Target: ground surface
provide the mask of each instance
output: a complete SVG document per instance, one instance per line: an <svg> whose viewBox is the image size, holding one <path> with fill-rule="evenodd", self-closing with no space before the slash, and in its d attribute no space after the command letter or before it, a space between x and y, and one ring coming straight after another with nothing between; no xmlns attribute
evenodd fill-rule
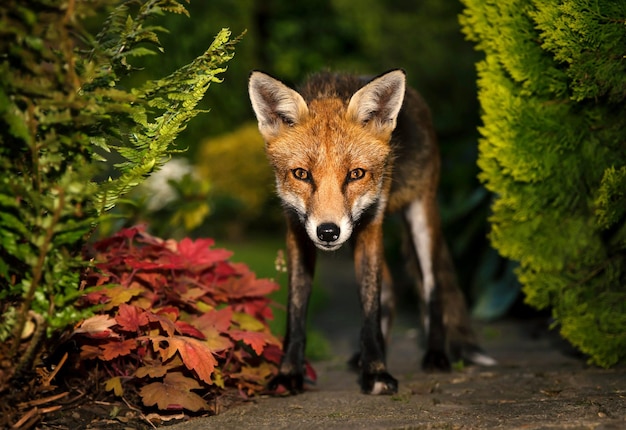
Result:
<svg viewBox="0 0 626 430"><path fill-rule="evenodd" d="M607 370L586 366L584 360L565 353L561 345L530 321L510 320L479 326L483 345L500 364L491 368L468 367L446 374L426 374L418 368L422 352L418 349L412 317L404 315L399 318L389 350L388 369L400 382L399 394L392 396L370 396L360 394L355 375L346 369L345 363L353 351L359 324L356 293L351 280L337 278L339 260L323 260L326 268L322 276L329 278L327 284L335 284L329 291L329 305L322 313L313 316L313 323L330 338L335 356L327 361L313 364L319 377L315 387L301 395L281 398L261 398L229 408L216 416L196 419L167 428L174 430L230 429L522 429L626 429L626 367Z"/></svg>
<svg viewBox="0 0 626 430"><path fill-rule="evenodd" d="M0 429L9 422L8 429L20 419L16 429L148 429L163 426L173 430L228 429L534 429L626 429L626 366L605 370L587 366L584 360L567 353L563 342L548 334L542 322L510 319L477 326L484 347L500 364L491 368L467 367L445 374L426 374L420 370L421 351L416 338L417 317L412 311L414 304L402 306L389 348L388 369L400 382L399 394L392 396L368 396L360 393L356 375L348 370L345 363L354 351L359 330L359 310L353 276L345 268L345 256L336 254L322 258L321 284L327 287L328 305L311 317L312 323L332 344L332 357L326 361L313 363L318 376L316 385L301 395L279 398L261 397L245 403L234 393L228 393L215 401L217 415L185 421L183 413L166 422L159 414L146 414L136 407L139 401L130 397L123 402L104 392L94 393L84 388L93 385L77 376L68 387L44 393L35 400L0 405Z"/></svg>

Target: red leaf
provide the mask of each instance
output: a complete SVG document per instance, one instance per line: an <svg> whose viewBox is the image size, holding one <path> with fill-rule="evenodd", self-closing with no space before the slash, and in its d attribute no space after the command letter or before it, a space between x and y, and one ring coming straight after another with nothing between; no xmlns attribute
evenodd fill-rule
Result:
<svg viewBox="0 0 626 430"><path fill-rule="evenodd" d="M171 315L171 319L174 320L178 319L178 318L180 314L180 309L174 306L168 306L160 308L155 312L160 315Z"/></svg>
<svg viewBox="0 0 626 430"><path fill-rule="evenodd" d="M118 233L108 238L102 240L94 244L94 248L102 252L107 251L109 248L114 247L117 249L121 248L128 242L132 241L133 238L145 230L145 226L140 225L130 228L120 230Z"/></svg>
<svg viewBox="0 0 626 430"><path fill-rule="evenodd" d="M200 379L209 384L213 384L211 376L217 363L217 361L207 343L197 339L181 336L166 337L162 336L150 337L156 350L159 350L163 361L168 359L178 352L184 364L188 369L196 372ZM164 341L168 344L168 348L162 348L159 344Z"/></svg>
<svg viewBox="0 0 626 430"><path fill-rule="evenodd" d="M131 353L137 346L137 339L129 339L124 341L111 341L101 345L102 352L102 356L104 360L111 360L117 357L127 355Z"/></svg>
<svg viewBox="0 0 626 430"><path fill-rule="evenodd" d="M211 267L217 263L229 259L233 252L222 249L209 249L215 242L211 239L199 239L194 241L186 237L178 243L177 252L169 257L171 263L179 265L183 268L198 272Z"/></svg>
<svg viewBox="0 0 626 430"><path fill-rule="evenodd" d="M149 286L153 290L157 290L171 282L171 278L168 278L164 273L158 272L143 272L139 271L141 272L135 273L134 279L137 281ZM158 268L164 271L167 269L158 264Z"/></svg>
<svg viewBox="0 0 626 430"><path fill-rule="evenodd" d="M104 303L109 300L109 298L106 293L106 292L102 290L97 290L99 291L92 291L83 295L82 299L88 303L93 305L100 304ZM100 281L99 279L98 282Z"/></svg>
<svg viewBox="0 0 626 430"><path fill-rule="evenodd" d="M200 330L211 327L217 331L222 333L227 332L232 323L233 311L231 307L227 307L219 310L212 310L195 319L194 325Z"/></svg>
<svg viewBox="0 0 626 430"><path fill-rule="evenodd" d="M133 269L144 270L149 271L147 270L162 269L170 269L176 267L172 265L166 265L161 262L154 262L137 259L133 257L131 258L125 258L124 263L129 267Z"/></svg>
<svg viewBox="0 0 626 430"><path fill-rule="evenodd" d="M210 407L203 398L189 390L202 388L196 380L186 377L180 372L167 373L162 382L155 382L147 385L141 388L139 393L142 398L143 403L147 406L157 405L158 408L163 410L174 409L186 409L191 411L206 410Z"/></svg>
<svg viewBox="0 0 626 430"><path fill-rule="evenodd" d="M238 272L234 266L234 263L223 261L217 263L213 271L218 278L224 278L236 275Z"/></svg>
<svg viewBox="0 0 626 430"><path fill-rule="evenodd" d="M239 277L230 278L228 282L220 285L219 289L228 295L232 299L240 299L244 298L265 296L270 293L279 289L279 285L275 282L267 279L257 279L253 272L249 272Z"/></svg>
<svg viewBox="0 0 626 430"><path fill-rule="evenodd" d="M77 334L81 333L93 338L98 338L119 337L110 328L116 324L116 320L106 315L95 315L85 320L76 328L74 330L73 334Z"/></svg>
<svg viewBox="0 0 626 430"><path fill-rule="evenodd" d="M141 378L148 376L154 378L162 377L167 374L169 370L182 366L182 360L177 356L166 364L161 364L161 362L157 360L158 361L152 363L146 364L136 369L134 376Z"/></svg>
<svg viewBox="0 0 626 430"><path fill-rule="evenodd" d="M263 332L256 332L236 330L230 330L229 335L235 340L239 340L250 346L255 351L257 355L262 355L263 351L265 345L269 343L276 343L277 341L273 336Z"/></svg>
<svg viewBox="0 0 626 430"><path fill-rule="evenodd" d="M150 322L154 322L158 323L161 328L170 336L174 335L176 331L176 327L173 321L166 317L152 313L148 313L147 315Z"/></svg>
<svg viewBox="0 0 626 430"><path fill-rule="evenodd" d="M249 299L243 300L233 303L233 309L238 312L241 312L249 314L262 321L265 321L273 319L273 315L272 310L269 305L271 302L268 298L251 298Z"/></svg>
<svg viewBox="0 0 626 430"><path fill-rule="evenodd" d="M312 365L307 361L305 363L305 378L306 380L312 382L310 383L315 383L317 380L317 375Z"/></svg>
<svg viewBox="0 0 626 430"><path fill-rule="evenodd" d="M281 345L275 344L277 345L269 345L264 349L263 353L263 357L267 360L275 364L279 364L282 358L283 354L282 350Z"/></svg>
<svg viewBox="0 0 626 430"><path fill-rule="evenodd" d="M119 306L118 313L115 319L123 331L136 332L140 329L140 327L148 324L148 317L145 311L141 310L134 306L123 303Z"/></svg>
<svg viewBox="0 0 626 430"><path fill-rule="evenodd" d="M202 332L192 325L186 322L180 321L176 321L175 326L176 324L177 331L182 334L200 339L205 339L205 335Z"/></svg>
<svg viewBox="0 0 626 430"><path fill-rule="evenodd" d="M86 344L81 346L80 358L83 359L94 359L99 358L102 352L101 348L99 346Z"/></svg>

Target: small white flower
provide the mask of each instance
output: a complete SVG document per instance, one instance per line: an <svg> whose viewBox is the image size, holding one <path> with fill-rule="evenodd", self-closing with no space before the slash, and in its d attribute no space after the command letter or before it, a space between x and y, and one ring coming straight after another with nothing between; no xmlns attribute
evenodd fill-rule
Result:
<svg viewBox="0 0 626 430"><path fill-rule="evenodd" d="M161 209L176 198L176 192L169 183L170 180L179 181L187 174L190 174L196 178L196 172L186 159L182 158L173 158L164 164L161 169L151 174L139 187L139 192L148 197L146 206L147 210L153 212Z"/></svg>

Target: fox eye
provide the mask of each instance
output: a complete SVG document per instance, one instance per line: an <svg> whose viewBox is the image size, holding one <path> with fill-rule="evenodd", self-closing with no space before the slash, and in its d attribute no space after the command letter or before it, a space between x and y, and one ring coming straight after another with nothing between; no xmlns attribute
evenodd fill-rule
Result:
<svg viewBox="0 0 626 430"><path fill-rule="evenodd" d="M310 181L311 177L310 178L310 173L306 170L302 168L297 168L292 170L292 173L295 178L302 181Z"/></svg>
<svg viewBox="0 0 626 430"><path fill-rule="evenodd" d="M352 170L348 173L348 178L347 176L348 181L353 181L361 179L365 176L366 171L361 168L357 168Z"/></svg>

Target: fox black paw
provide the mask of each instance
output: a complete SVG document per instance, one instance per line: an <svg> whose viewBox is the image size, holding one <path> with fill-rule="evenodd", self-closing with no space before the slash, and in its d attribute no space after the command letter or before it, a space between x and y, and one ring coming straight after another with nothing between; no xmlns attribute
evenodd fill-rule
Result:
<svg viewBox="0 0 626 430"><path fill-rule="evenodd" d="M277 394L281 394L280 387L282 387L287 390L289 394L296 394L304 392L304 378L302 374L279 374L269 381L267 388L271 392Z"/></svg>
<svg viewBox="0 0 626 430"><path fill-rule="evenodd" d="M360 380L361 389L363 393L375 395L384 394L395 394L398 390L398 381L385 371L381 373L371 374L362 374Z"/></svg>
<svg viewBox="0 0 626 430"><path fill-rule="evenodd" d="M451 370L451 365L449 360L444 351L438 351L428 350L425 355L422 362L422 367L424 371L429 372L435 372L440 371L447 372Z"/></svg>

